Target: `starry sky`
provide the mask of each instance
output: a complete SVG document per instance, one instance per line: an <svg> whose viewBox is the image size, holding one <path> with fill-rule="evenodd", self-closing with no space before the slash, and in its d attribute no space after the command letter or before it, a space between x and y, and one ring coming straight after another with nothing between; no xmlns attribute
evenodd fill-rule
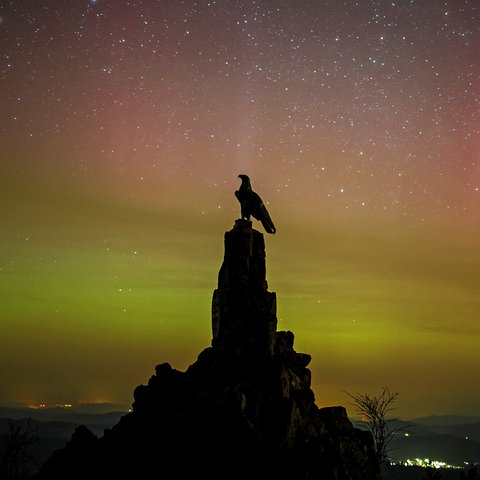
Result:
<svg viewBox="0 0 480 480"><path fill-rule="evenodd" d="M198 1L190 0L7 0L0 3L0 303L0 404L72 403L81 400L131 406L135 386L146 383L158 363L166 362L184 371L211 342L211 299L223 257L223 237L241 214L235 195L241 173L249 175L254 189L263 198L278 231L267 235L258 221L252 226L265 234L269 290L277 293L278 330L293 331L296 351L311 354L312 386L318 406L349 405L347 393L380 393L384 385L399 393L395 414L403 418L432 414L480 415L480 389L477 378L480 367L480 224L480 3L476 0L252 0Z"/></svg>

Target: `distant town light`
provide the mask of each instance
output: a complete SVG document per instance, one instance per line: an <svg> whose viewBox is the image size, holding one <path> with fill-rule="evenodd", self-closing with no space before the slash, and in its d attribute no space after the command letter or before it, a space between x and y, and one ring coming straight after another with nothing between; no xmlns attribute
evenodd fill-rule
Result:
<svg viewBox="0 0 480 480"><path fill-rule="evenodd" d="M437 469L462 469L462 466L452 465L446 463L441 461L428 459L428 458L423 459L419 458L413 459L408 459L404 461L397 462L396 464L400 464L408 467L413 466L417 466L425 468L429 467Z"/></svg>

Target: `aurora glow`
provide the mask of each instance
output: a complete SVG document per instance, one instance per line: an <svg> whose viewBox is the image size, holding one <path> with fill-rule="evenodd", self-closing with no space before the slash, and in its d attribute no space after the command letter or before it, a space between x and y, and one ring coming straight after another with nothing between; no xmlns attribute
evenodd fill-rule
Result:
<svg viewBox="0 0 480 480"><path fill-rule="evenodd" d="M0 4L0 181L1 209L0 267L1 403L72 403L81 398L130 405L134 387L149 380L156 364L166 361L183 371L211 341L210 305L223 255L223 236L241 212L233 192L240 184L237 174L246 173L267 205L278 233L266 236L268 290L277 292L279 329L294 331L296 351L312 354L313 387L318 405L348 404L345 392L379 392L384 385L400 393L397 413L401 416L450 413L480 415L479 355L480 267L480 105L480 7L474 1L373 1L369 2L225 1L34 1L22 0Z"/></svg>

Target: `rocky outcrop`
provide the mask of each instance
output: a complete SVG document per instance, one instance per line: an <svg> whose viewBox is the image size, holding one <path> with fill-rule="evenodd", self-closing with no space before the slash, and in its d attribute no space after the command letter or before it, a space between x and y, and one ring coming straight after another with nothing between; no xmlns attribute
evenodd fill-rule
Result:
<svg viewBox="0 0 480 480"><path fill-rule="evenodd" d="M294 334L288 331L277 331L276 296L267 289L264 237L261 233L253 229L249 221L237 220L233 229L225 234L225 252L212 302L212 342L184 372L176 370L168 363L159 364L146 385L139 385L134 391L133 410L121 418L117 424L98 439L84 427L78 428L65 448L55 452L42 467L39 479L99 479L132 478L179 479L204 478L215 480L265 479L372 480L381 478L374 460L372 439L368 433L355 429L342 406L318 408L311 388L310 355L294 351Z"/></svg>

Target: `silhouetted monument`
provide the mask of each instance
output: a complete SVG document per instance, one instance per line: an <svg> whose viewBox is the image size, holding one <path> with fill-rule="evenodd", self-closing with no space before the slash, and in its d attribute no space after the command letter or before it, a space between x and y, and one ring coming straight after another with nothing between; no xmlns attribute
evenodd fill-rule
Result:
<svg viewBox="0 0 480 480"><path fill-rule="evenodd" d="M264 237L261 233L253 229L249 221L240 218L224 237L224 256L212 302L212 342L183 373L166 362L157 365L147 385L140 385L134 389L133 411L123 416L117 424L98 438L85 427L79 427L65 447L55 452L43 466L38 478L51 480L132 478L238 480L373 480L381 478L374 460L372 437L369 433L354 428L342 406L318 408L311 388L310 355L294 351L294 334L289 331L277 331L276 294L268 291Z"/></svg>

